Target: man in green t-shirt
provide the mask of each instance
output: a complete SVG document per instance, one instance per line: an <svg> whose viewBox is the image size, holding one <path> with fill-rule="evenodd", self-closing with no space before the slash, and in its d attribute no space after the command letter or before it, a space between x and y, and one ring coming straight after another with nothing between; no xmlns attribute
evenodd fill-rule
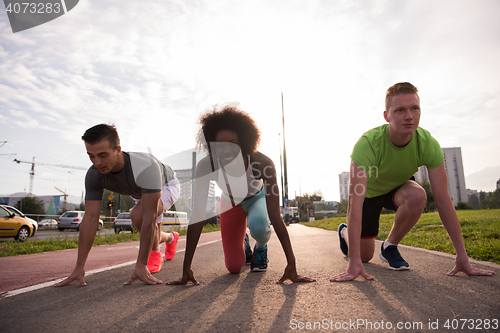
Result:
<svg viewBox="0 0 500 333"><path fill-rule="evenodd" d="M388 124L373 129L363 134L353 149L351 160L347 224L341 224L338 229L341 251L350 258L347 271L331 278L330 281L348 281L362 275L365 279L374 279L364 271L363 263L371 260L375 251L375 238L378 234L379 218L382 208L396 210L393 227L386 241L382 243L380 257L393 270L409 270L409 265L400 255L397 245L419 220L427 199L425 190L411 177L423 164L427 167L434 200L442 221L453 243L456 254L455 267L447 275L453 275L460 271L470 275L492 275L494 272L471 267L464 245L459 221L448 191L447 178L442 151L437 141L425 130L419 127L420 113L420 101L417 88L406 82L396 84L388 89L386 95L384 117Z"/></svg>

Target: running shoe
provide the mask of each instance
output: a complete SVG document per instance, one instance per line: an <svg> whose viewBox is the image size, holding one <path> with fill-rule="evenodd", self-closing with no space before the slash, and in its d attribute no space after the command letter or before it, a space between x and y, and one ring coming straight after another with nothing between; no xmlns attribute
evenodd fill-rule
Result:
<svg viewBox="0 0 500 333"><path fill-rule="evenodd" d="M267 270L267 264L269 261L267 255L267 248L268 250L267 244L266 246L262 248L258 248L254 247L254 256L253 260L251 264L251 271L254 272L262 272Z"/></svg>
<svg viewBox="0 0 500 333"><path fill-rule="evenodd" d="M348 256L348 247L347 243L342 234L342 230L345 228L347 228L347 224L343 223L340 223L338 227L338 233L340 245L340 248L342 252L345 256Z"/></svg>
<svg viewBox="0 0 500 333"><path fill-rule="evenodd" d="M382 243L380 257L381 260L388 263L389 264L389 268L393 270L408 270L409 268L409 264L404 260L400 254L396 245L391 245L384 249L384 243Z"/></svg>
<svg viewBox="0 0 500 333"><path fill-rule="evenodd" d="M161 253L162 252L157 252L154 250L152 250L149 257L147 267L150 272L151 273L155 273L160 271L162 267L163 263L163 259Z"/></svg>
<svg viewBox="0 0 500 333"><path fill-rule="evenodd" d="M246 264L251 264L253 260L253 254L249 243L249 239L248 234L245 234L244 242L245 248Z"/></svg>
<svg viewBox="0 0 500 333"><path fill-rule="evenodd" d="M177 244L179 238L179 234L178 233L173 231L171 234L173 238L171 242L170 243L166 242L165 255L165 259L167 260L171 260L175 257Z"/></svg>

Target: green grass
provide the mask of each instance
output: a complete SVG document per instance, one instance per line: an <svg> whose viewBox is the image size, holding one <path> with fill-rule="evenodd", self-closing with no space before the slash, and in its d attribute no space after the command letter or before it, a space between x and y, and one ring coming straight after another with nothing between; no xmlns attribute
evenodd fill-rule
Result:
<svg viewBox="0 0 500 333"><path fill-rule="evenodd" d="M456 211L461 225L464 242L469 257L475 259L494 262L500 264L500 209L493 210L470 210ZM452 242L441 222L438 213L427 213L422 215L414 228L406 235L401 244L449 253L455 254ZM308 226L322 228L328 230L337 230L339 223L346 223L346 217L338 217L301 224ZM380 218L380 224L378 240L385 240L391 230L394 218L394 214L383 214Z"/></svg>
<svg viewBox="0 0 500 333"><path fill-rule="evenodd" d="M14 256L18 255L38 253L67 249L76 248L78 247L78 238L71 239L67 237L55 237L50 239L21 242L12 241L0 242L0 257ZM139 233L135 233L121 232L120 234L116 234L101 236L98 231L93 244L94 246L114 244L118 243L135 241L139 241ZM203 229L203 233L208 232L219 231L220 227L217 225L206 224ZM171 230L177 231L181 236L187 234L187 229L181 229L180 227L176 227Z"/></svg>

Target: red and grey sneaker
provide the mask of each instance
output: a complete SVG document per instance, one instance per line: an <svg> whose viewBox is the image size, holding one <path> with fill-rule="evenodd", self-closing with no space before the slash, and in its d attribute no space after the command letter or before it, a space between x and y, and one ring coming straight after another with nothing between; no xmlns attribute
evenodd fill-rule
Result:
<svg viewBox="0 0 500 333"><path fill-rule="evenodd" d="M165 259L167 260L171 260L175 257L177 244L179 238L179 234L178 233L173 231L171 234L173 238L170 243L166 242L165 255Z"/></svg>
<svg viewBox="0 0 500 333"><path fill-rule="evenodd" d="M152 250L149 257L147 267L150 272L151 273L155 273L160 271L162 267L163 263L163 259L161 255L161 252L157 252L154 250Z"/></svg>

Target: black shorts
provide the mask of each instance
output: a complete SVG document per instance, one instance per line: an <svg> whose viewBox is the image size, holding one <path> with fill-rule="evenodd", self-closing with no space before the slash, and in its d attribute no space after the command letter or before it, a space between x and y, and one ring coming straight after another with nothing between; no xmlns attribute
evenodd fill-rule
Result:
<svg viewBox="0 0 500 333"><path fill-rule="evenodd" d="M362 227L361 238L374 238L378 236L379 224L379 218L383 207L384 208L392 210L398 210L393 200L395 192L399 187L390 192L383 195L371 198L365 198L363 205L362 218Z"/></svg>
<svg viewBox="0 0 500 333"><path fill-rule="evenodd" d="M374 238L378 236L379 224L379 219L382 208L384 208L392 210L397 211L397 207L394 201L394 193L401 187L397 187L397 188L385 194L376 197L370 198L365 198L363 205L362 218L362 227L361 238ZM413 176L409 179L415 181L415 178Z"/></svg>

